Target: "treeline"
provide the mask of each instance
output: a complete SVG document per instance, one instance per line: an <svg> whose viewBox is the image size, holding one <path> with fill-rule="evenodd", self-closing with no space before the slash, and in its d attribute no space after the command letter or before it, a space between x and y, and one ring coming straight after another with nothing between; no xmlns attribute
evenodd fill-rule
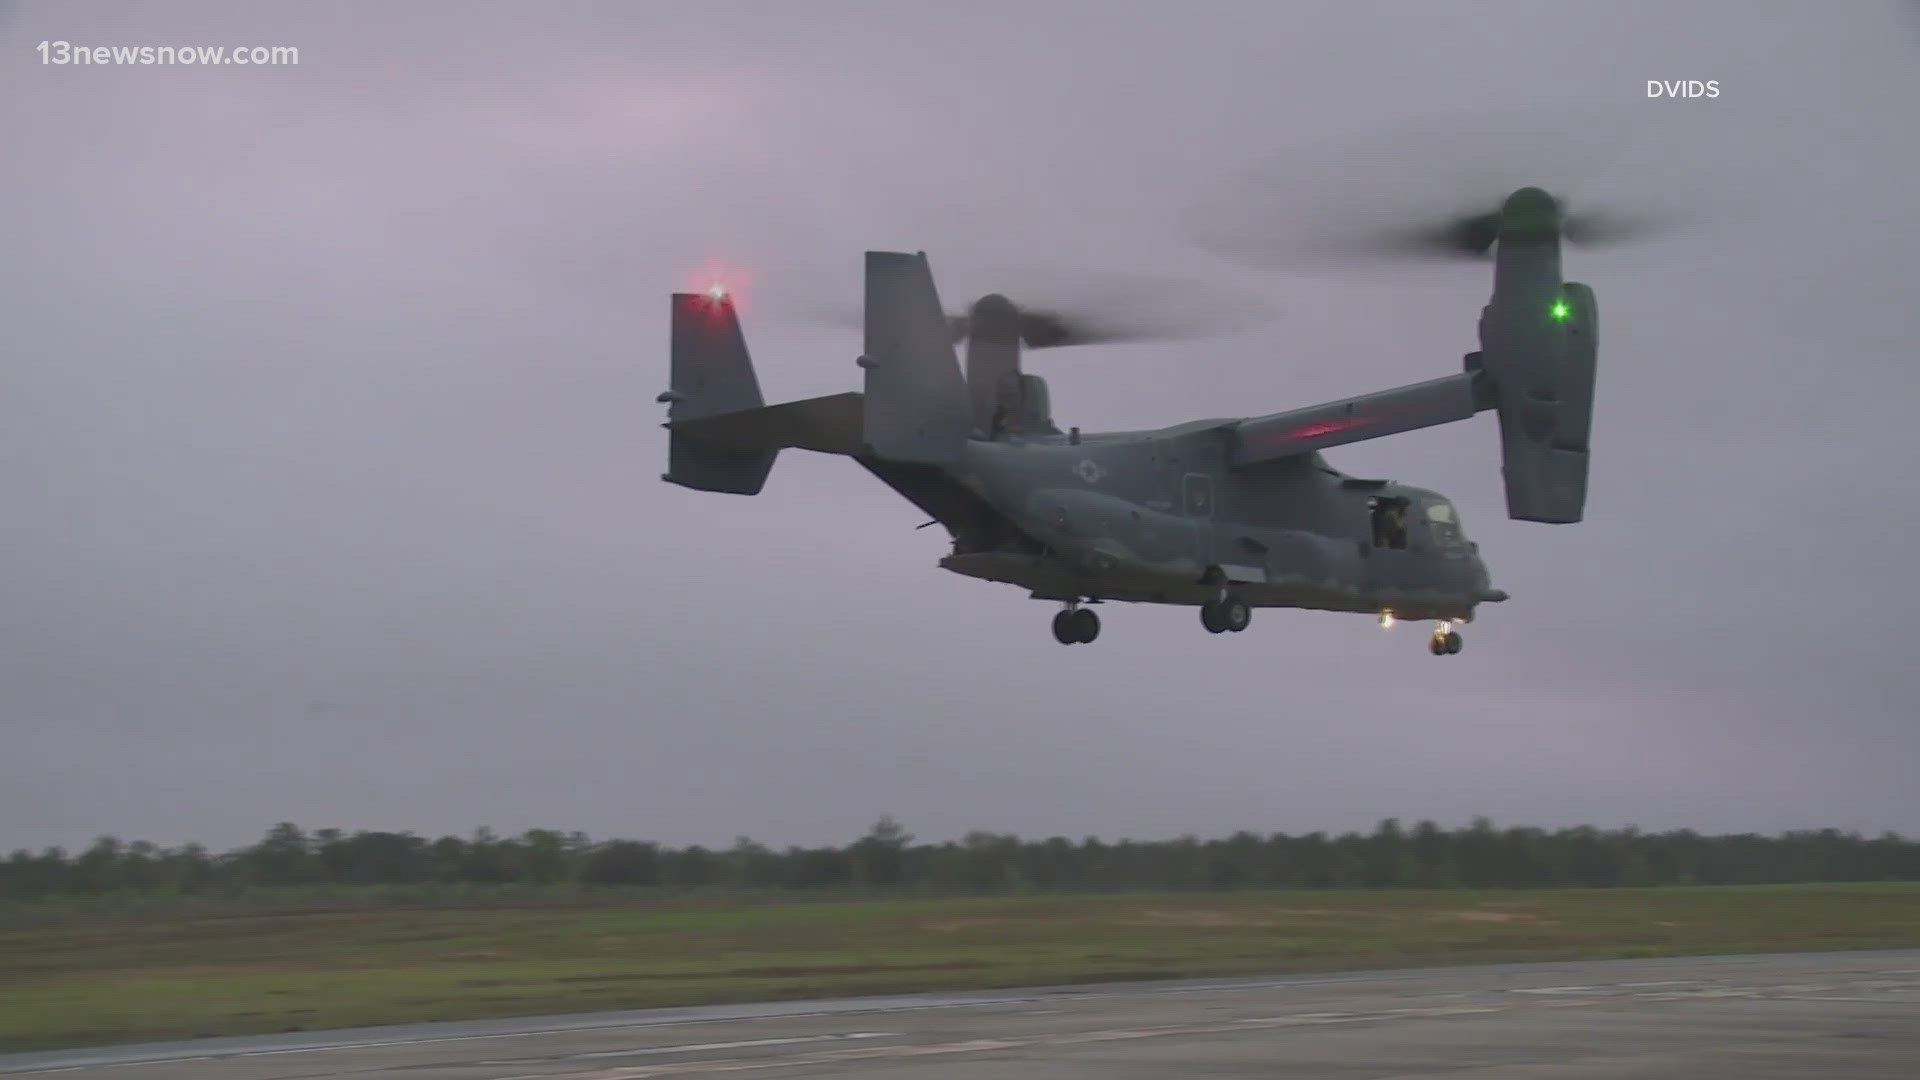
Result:
<svg viewBox="0 0 1920 1080"><path fill-rule="evenodd" d="M592 841L582 833L535 829L511 838L480 829L471 836L429 839L403 832L305 831L290 823L277 824L256 844L217 855L196 844L171 850L104 837L84 851L17 851L0 864L0 900L39 900L64 896L229 895L257 888L402 885L534 886L930 894L1303 888L1552 888L1920 880L1920 842L1889 833L1872 838L1831 829L1773 835L1703 835L1690 831L1500 828L1481 818L1458 830L1386 820L1370 833L1236 834L1225 839L1156 841L1030 840L978 831L957 842L919 844L889 817L847 846L774 850L742 837L727 849L673 848L637 840Z"/></svg>

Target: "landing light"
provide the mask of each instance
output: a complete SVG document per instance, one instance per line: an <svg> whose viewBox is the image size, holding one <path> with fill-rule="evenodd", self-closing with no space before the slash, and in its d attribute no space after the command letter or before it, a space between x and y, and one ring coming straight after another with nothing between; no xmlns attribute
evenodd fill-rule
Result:
<svg viewBox="0 0 1920 1080"><path fill-rule="evenodd" d="M1380 613L1380 625L1382 629L1391 629L1395 623L1395 618L1392 613L1384 611Z"/></svg>

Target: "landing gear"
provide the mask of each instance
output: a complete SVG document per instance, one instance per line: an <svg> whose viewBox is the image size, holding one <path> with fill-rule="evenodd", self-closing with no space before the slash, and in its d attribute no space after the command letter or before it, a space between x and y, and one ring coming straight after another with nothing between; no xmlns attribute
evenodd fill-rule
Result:
<svg viewBox="0 0 1920 1080"><path fill-rule="evenodd" d="M1057 642L1062 644L1091 643L1098 638L1100 630L1100 620L1094 611L1074 605L1067 608L1056 614L1053 621L1053 633Z"/></svg>
<svg viewBox="0 0 1920 1080"><path fill-rule="evenodd" d="M1463 638L1457 631L1453 630L1450 623L1442 622L1437 625L1429 641L1429 651L1436 656L1457 654L1463 649Z"/></svg>
<svg viewBox="0 0 1920 1080"><path fill-rule="evenodd" d="M1210 633L1237 632L1244 631L1250 623L1251 609L1245 602L1230 595L1224 595L1201 606L1200 615L1202 624Z"/></svg>

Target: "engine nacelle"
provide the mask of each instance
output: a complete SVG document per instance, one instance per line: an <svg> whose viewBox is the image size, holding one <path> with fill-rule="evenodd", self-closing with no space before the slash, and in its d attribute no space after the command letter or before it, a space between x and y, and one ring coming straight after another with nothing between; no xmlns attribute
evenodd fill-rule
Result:
<svg viewBox="0 0 1920 1080"><path fill-rule="evenodd" d="M1495 252L1495 288L1480 320L1481 351L1477 362L1499 418L1506 494L1510 518L1550 523L1580 522L1586 497L1597 352L1597 309L1593 291L1586 285L1560 281L1558 208L1544 192L1525 188L1508 199Z"/></svg>

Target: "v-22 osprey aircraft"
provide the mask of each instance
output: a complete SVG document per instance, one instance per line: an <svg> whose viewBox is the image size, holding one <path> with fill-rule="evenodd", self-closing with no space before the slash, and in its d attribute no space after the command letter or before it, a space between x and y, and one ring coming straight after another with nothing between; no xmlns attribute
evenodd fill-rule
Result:
<svg viewBox="0 0 1920 1080"><path fill-rule="evenodd" d="M1014 585L1061 606L1051 628L1061 644L1091 643L1101 630L1093 605L1117 601L1195 606L1207 632L1242 632L1257 607L1293 607L1435 622L1428 647L1435 656L1460 652L1460 631L1482 603L1504 601L1452 503L1436 492L1387 480L1352 477L1327 464L1323 449L1496 412L1508 512L1514 520L1562 524L1581 521L1586 495L1596 356L1596 306L1590 287L1561 280L1561 206L1540 188L1522 188L1484 221L1480 247L1492 249L1493 287L1478 323L1479 345L1456 374L1361 396L1252 418L1195 420L1151 431L1095 433L1055 425L1044 380L1021 370L1021 344L1046 331L1002 295L987 295L959 321L944 313L925 254L868 252L865 265L863 390L768 406L763 400L733 300L721 290L672 296L670 405L668 482L697 490L748 495L760 492L780 449L795 448L850 457L946 528L953 547L938 565L957 574ZM964 374L953 347L961 333L966 341Z"/></svg>

